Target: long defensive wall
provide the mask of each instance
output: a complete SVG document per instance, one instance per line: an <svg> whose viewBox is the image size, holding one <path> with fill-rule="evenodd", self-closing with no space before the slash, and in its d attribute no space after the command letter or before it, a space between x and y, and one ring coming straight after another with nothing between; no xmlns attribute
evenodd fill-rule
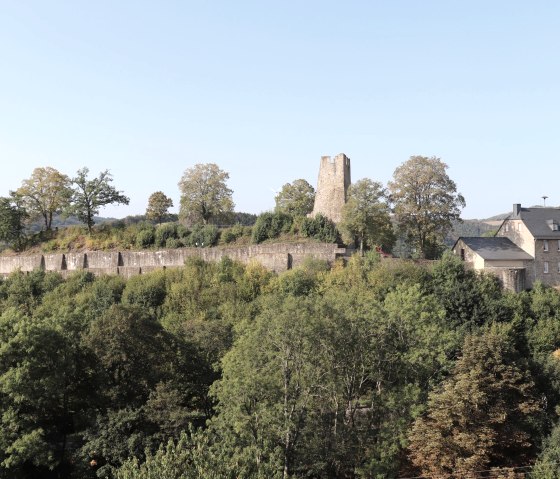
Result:
<svg viewBox="0 0 560 479"><path fill-rule="evenodd" d="M252 261L257 261L270 270L277 272L285 271L298 266L308 257L324 260L331 264L339 257L345 256L347 250L334 244L318 243L274 243L276 244L254 245L241 247L191 248L181 248L168 250L114 251L92 251L76 253L65 253L0 256L0 276L6 276L15 271L30 272L34 270L54 271L63 274L79 270L89 271L97 275L108 274L121 275L127 277L159 269L183 266L188 258L198 257L206 261L218 261L225 257L247 264Z"/></svg>

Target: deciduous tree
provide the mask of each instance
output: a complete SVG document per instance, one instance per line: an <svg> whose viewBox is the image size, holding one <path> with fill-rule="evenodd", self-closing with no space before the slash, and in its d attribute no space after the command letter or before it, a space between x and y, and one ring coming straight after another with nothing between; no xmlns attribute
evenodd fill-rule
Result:
<svg viewBox="0 0 560 479"><path fill-rule="evenodd" d="M173 203L172 199L168 197L161 191L157 191L152 194L149 198L146 213L146 217L151 220L156 220L160 225L162 221L168 214L169 207L173 207Z"/></svg>
<svg viewBox="0 0 560 479"><path fill-rule="evenodd" d="M208 164L197 164L193 167L186 170L183 175L178 185L181 192L180 217L191 224L202 222L207 225L209 220L216 217L233 211L234 205L232 198L232 190L227 187L226 183L229 178L229 174L221 169L216 164L210 163Z"/></svg>
<svg viewBox="0 0 560 479"><path fill-rule="evenodd" d="M514 341L505 331L496 328L484 334L466 337L461 356L450 378L445 381L441 389L431 394L426 414L417 419L409 436L411 459L425 476L443 478L462 478L473 477L477 471L528 464L534 457L534 445L533 428L542 414L535 387L527 365L514 346Z"/></svg>
<svg viewBox="0 0 560 479"><path fill-rule="evenodd" d="M363 179L351 185L348 191L348 198L343 210L343 217L340 227L348 241L358 240L360 247L360 251L363 256L364 246L382 245L390 249L394 242L394 235L389 213L389 205L384 201L385 193L381 183L367 179Z"/></svg>
<svg viewBox="0 0 560 479"><path fill-rule="evenodd" d="M275 198L276 206L276 211L289 214L293 216L306 216L307 214L312 212L315 198L315 190L305 179L298 179L290 183L285 184Z"/></svg>
<svg viewBox="0 0 560 479"><path fill-rule="evenodd" d="M394 206L395 219L400 230L405 233L417 249L420 255L425 258L430 256L430 248L442 240L451 228L453 220L460 220L460 211L465 205L465 200L461 194L457 193L456 184L446 173L447 165L436 157L413 156L395 170L392 181L388 185L391 200Z"/></svg>
<svg viewBox="0 0 560 479"><path fill-rule="evenodd" d="M24 220L29 216L17 197L11 196L13 197L4 197L0 198L0 240L11 245L17 250L21 249L24 236Z"/></svg>
<svg viewBox="0 0 560 479"><path fill-rule="evenodd" d="M99 213L99 209L104 206L115 203L128 205L130 199L122 194L122 192L118 191L110 184L113 180L111 175L108 170L100 172L97 178L88 179L89 169L85 167L77 171L77 176L71 180L74 187L72 198L72 204L68 211L77 216L79 220L84 222L87 226L90 233L95 222L92 218Z"/></svg>
<svg viewBox="0 0 560 479"><path fill-rule="evenodd" d="M25 209L33 216L42 218L45 226L45 230L50 230L54 213L60 212L68 206L71 195L70 180L67 176L62 174L57 170L51 167L35 168L30 178L23 181L21 186L15 193L22 198Z"/></svg>

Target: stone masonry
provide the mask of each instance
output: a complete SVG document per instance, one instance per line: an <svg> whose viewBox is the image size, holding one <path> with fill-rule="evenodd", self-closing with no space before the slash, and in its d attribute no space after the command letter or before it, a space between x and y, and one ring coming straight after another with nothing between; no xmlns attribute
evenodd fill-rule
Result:
<svg viewBox="0 0 560 479"><path fill-rule="evenodd" d="M256 261L268 269L277 272L285 271L300 265L309 257L323 260L331 264L338 258L346 256L347 250L334 244L320 243L276 243L274 244L252 245L236 247L212 248L180 248L171 250L113 251L94 251L45 254L15 255L10 256L0 255L0 277L7 276L15 271L30 272L34 270L53 271L64 275L79 270L89 271L96 275L111 274L127 277L159 269L183 266L189 258L197 257L207 261L219 261L225 257L247 264Z"/></svg>
<svg viewBox="0 0 560 479"><path fill-rule="evenodd" d="M341 153L332 158L324 155L321 159L318 181L313 212L309 216L314 216L319 213L338 223L342 220L342 209L346 202L348 188L351 184L350 167L350 160L345 154Z"/></svg>

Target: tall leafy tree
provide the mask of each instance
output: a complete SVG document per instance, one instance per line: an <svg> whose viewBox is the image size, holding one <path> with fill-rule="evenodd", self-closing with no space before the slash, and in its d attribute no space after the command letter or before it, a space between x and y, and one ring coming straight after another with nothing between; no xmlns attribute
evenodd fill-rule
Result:
<svg viewBox="0 0 560 479"><path fill-rule="evenodd" d="M447 233L452 229L452 220L460 220L460 211L465 205L465 201L462 195L457 192L456 184L446 173L447 165L436 157L413 156L395 170L392 181L388 185L391 200L394 206L395 219L400 230L405 233L423 258L431 257L430 253L435 244L442 241Z"/></svg>
<svg viewBox="0 0 560 479"><path fill-rule="evenodd" d="M232 196L233 191L227 187L226 183L229 178L229 174L221 169L214 163L207 164L197 164L193 167L186 170L183 175L178 185L181 192L180 211L180 217L192 224L199 222L206 224L213 218L232 212L234 207Z"/></svg>
<svg viewBox="0 0 560 479"><path fill-rule="evenodd" d="M52 167L35 168L31 177L23 181L21 186L15 193L21 197L25 209L33 216L42 218L44 222L45 230L51 230L53 215L64 210L68 206L71 195L70 183L70 179Z"/></svg>
<svg viewBox="0 0 560 479"><path fill-rule="evenodd" d="M89 169L85 167L77 171L77 176L72 179L73 188L72 203L69 212L77 216L79 220L86 224L90 233L95 223L93 217L98 214L101 207L111 204L129 204L129 198L110 184L114 180L108 170L100 172L97 178L88 179Z"/></svg>
<svg viewBox="0 0 560 479"><path fill-rule="evenodd" d="M146 216L148 219L157 221L160 224L167 215L170 207L173 207L173 203L172 199L168 197L161 191L157 191L150 195L146 212Z"/></svg>
<svg viewBox="0 0 560 479"><path fill-rule="evenodd" d="M0 197L0 240L11 245L17 250L21 249L23 243L25 226L23 221L29 216L16 195L11 197Z"/></svg>
<svg viewBox="0 0 560 479"><path fill-rule="evenodd" d="M276 206L276 211L289 214L293 216L305 216L313 211L315 196L315 190L305 179L298 179L290 183L285 184L275 198Z"/></svg>
<svg viewBox="0 0 560 479"><path fill-rule="evenodd" d="M535 444L534 427L542 416L542 409L535 386L526 362L515 347L515 342L506 329L497 327L483 334L470 336L465 339L462 354L449 379L445 381L441 389L431 394L425 415L417 419L409 435L411 459L426 477L461 478L473 477L477 471L528 464L534 458Z"/></svg>
<svg viewBox="0 0 560 479"><path fill-rule="evenodd" d="M343 217L340 226L347 240L352 241L356 238L360 246L360 252L363 256L364 246L382 245L390 249L394 242L394 235L389 213L389 207L385 200L385 192L382 184L365 178L351 185L348 191L348 198L342 213Z"/></svg>

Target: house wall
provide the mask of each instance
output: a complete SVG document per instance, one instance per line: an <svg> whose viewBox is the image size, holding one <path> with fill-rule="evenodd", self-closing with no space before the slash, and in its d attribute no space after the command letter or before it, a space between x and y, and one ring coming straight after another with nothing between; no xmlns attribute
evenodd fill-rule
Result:
<svg viewBox="0 0 560 479"><path fill-rule="evenodd" d="M534 257L535 255L535 245L534 238L522 221L518 219L506 219L498 232L497 236L507 237L515 244Z"/></svg>
<svg viewBox="0 0 560 479"><path fill-rule="evenodd" d="M470 248L460 239L455 246L453 250L454 254L462 258L465 262L467 266L476 270L480 270L484 269L484 259Z"/></svg>
<svg viewBox="0 0 560 479"><path fill-rule="evenodd" d="M544 251L544 240L535 240L535 257L533 270L533 279L548 285L555 286L560 285L560 275L559 270L560 256L560 252L558 249L558 239L550 239L548 242L548 251ZM548 261L548 273L544 273L544 263Z"/></svg>

